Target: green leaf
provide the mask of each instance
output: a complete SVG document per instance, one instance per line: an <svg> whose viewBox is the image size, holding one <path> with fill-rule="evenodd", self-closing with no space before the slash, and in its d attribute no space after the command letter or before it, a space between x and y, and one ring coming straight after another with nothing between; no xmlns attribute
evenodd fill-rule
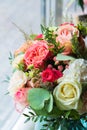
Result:
<svg viewBox="0 0 87 130"><path fill-rule="evenodd" d="M29 117L23 122L26 123L30 120L30 117Z"/></svg>
<svg viewBox="0 0 87 130"><path fill-rule="evenodd" d="M79 113L75 110L71 110L69 117L75 120L80 118L80 117Z"/></svg>
<svg viewBox="0 0 87 130"><path fill-rule="evenodd" d="M54 29L50 28L51 27L46 27L42 25L41 24L41 29L43 36L44 34L44 39L48 42L48 46L53 46L51 45L55 46L52 48L48 47L51 48L49 50L53 52L54 55L58 55L56 54L60 53L64 51L64 47L60 47L60 44L61 43L57 42L56 41L57 34L54 33Z"/></svg>
<svg viewBox="0 0 87 130"><path fill-rule="evenodd" d="M10 93L8 92L6 93L4 94L7 95Z"/></svg>
<svg viewBox="0 0 87 130"><path fill-rule="evenodd" d="M82 10L83 12L84 10L84 4L83 0L78 0L78 3Z"/></svg>
<svg viewBox="0 0 87 130"><path fill-rule="evenodd" d="M65 118L67 118L67 120L69 116L71 111L67 111L65 115Z"/></svg>
<svg viewBox="0 0 87 130"><path fill-rule="evenodd" d="M9 83L10 79L10 77L8 76L6 76L6 79L1 82L4 82Z"/></svg>
<svg viewBox="0 0 87 130"><path fill-rule="evenodd" d="M41 23L41 32L44 33L45 29L45 25L44 27Z"/></svg>
<svg viewBox="0 0 87 130"><path fill-rule="evenodd" d="M50 98L48 104L47 102L46 108L48 112L51 112L53 108L53 97L50 93Z"/></svg>
<svg viewBox="0 0 87 130"><path fill-rule="evenodd" d="M11 65L14 59L14 55L10 52L9 53L9 57L8 58L10 62Z"/></svg>
<svg viewBox="0 0 87 130"><path fill-rule="evenodd" d="M73 57L61 54L57 54L56 59L60 61L73 60L75 60L75 58Z"/></svg>
<svg viewBox="0 0 87 130"><path fill-rule="evenodd" d="M46 109L45 106L43 109L39 110L37 110L33 109L37 115L48 116L49 114Z"/></svg>
<svg viewBox="0 0 87 130"><path fill-rule="evenodd" d="M77 58L83 58L84 54L83 56L84 50L83 51L84 47L83 49L81 45L80 42L81 38L80 40L81 37L78 38L76 34L77 33L75 33L72 38L71 40L72 44L72 50L74 54L75 54Z"/></svg>
<svg viewBox="0 0 87 130"><path fill-rule="evenodd" d="M29 115L30 113L33 117L35 114L34 113L29 111Z"/></svg>
<svg viewBox="0 0 87 130"><path fill-rule="evenodd" d="M24 116L28 117L30 116L24 113L23 114Z"/></svg>
<svg viewBox="0 0 87 130"><path fill-rule="evenodd" d="M46 90L42 88L34 88L30 90L29 89L28 96L28 100L31 107L36 110L42 110L40 109L44 108L45 104L45 102L49 100L50 99L50 95L49 91Z"/></svg>
<svg viewBox="0 0 87 130"><path fill-rule="evenodd" d="M86 37L87 35L87 22L86 21L84 22L81 21L77 26L82 36L82 37Z"/></svg>
<svg viewBox="0 0 87 130"><path fill-rule="evenodd" d="M24 71L25 66L24 63L19 63L18 65L18 69Z"/></svg>

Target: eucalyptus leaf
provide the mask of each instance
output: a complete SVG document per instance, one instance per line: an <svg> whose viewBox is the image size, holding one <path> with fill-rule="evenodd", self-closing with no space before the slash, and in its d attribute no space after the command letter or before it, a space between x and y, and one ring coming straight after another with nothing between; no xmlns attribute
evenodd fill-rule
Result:
<svg viewBox="0 0 87 130"><path fill-rule="evenodd" d="M57 54L56 59L60 61L72 60L76 60L75 59L74 57L61 54Z"/></svg>
<svg viewBox="0 0 87 130"><path fill-rule="evenodd" d="M53 107L53 97L50 93L50 98L48 104L46 106L47 111L50 112L52 111Z"/></svg>
<svg viewBox="0 0 87 130"><path fill-rule="evenodd" d="M35 113L40 116L48 116L49 114L46 109L45 106L44 108L40 110L35 110L34 108Z"/></svg>
<svg viewBox="0 0 87 130"><path fill-rule="evenodd" d="M31 107L36 110L42 110L40 109L44 108L45 104L45 102L49 100L50 99L50 95L49 91L46 90L42 88L31 88L33 89L29 90L28 95L28 100Z"/></svg>

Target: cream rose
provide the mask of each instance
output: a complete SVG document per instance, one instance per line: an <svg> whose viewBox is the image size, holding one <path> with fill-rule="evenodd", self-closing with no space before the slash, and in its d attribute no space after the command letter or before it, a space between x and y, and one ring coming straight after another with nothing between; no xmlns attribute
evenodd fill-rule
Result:
<svg viewBox="0 0 87 130"><path fill-rule="evenodd" d="M12 67L14 68L18 68L18 64L22 63L24 59L24 54L19 54L21 55L16 56L12 63Z"/></svg>
<svg viewBox="0 0 87 130"><path fill-rule="evenodd" d="M87 60L81 59L77 59L71 63L68 68L64 70L63 75L62 81L64 79L75 79L79 82L87 82Z"/></svg>
<svg viewBox="0 0 87 130"><path fill-rule="evenodd" d="M20 71L16 71L16 73L15 71L12 77L11 77L9 85L8 90L11 96L15 96L14 95L20 88L24 87L24 86L26 83L28 79L27 78L27 77L24 72Z"/></svg>
<svg viewBox="0 0 87 130"><path fill-rule="evenodd" d="M71 81L66 80L62 82L55 88L53 93L57 107L61 110L65 110L78 109L78 105L80 97L82 90L81 84L77 82L72 80L73 81Z"/></svg>

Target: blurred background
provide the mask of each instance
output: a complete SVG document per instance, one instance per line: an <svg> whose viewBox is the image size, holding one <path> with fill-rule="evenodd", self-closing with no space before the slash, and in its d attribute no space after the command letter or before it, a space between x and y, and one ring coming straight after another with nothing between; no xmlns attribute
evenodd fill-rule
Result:
<svg viewBox="0 0 87 130"><path fill-rule="evenodd" d="M12 98L8 95L4 95L7 93L8 83L7 83L3 81L7 78L6 77L11 75L11 67L8 59L9 55L9 52L14 52L21 44L25 42L25 39L22 32L21 33L20 29L26 33L28 34L33 33L41 33L40 30L40 24L43 24L47 26L57 26L63 22L74 22L75 24L78 22L79 18L79 16L85 16L85 17L87 21L87 0L85 0L84 8L84 12L83 9L83 3L78 3L81 1L79 0L33 0L0 0L0 130L12 130L20 115L15 109L14 104Z"/></svg>

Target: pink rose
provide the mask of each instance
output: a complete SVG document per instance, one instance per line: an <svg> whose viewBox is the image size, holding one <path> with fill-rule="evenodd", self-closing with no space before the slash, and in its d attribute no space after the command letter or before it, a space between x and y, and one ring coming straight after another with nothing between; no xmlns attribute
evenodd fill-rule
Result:
<svg viewBox="0 0 87 130"><path fill-rule="evenodd" d="M25 52L24 59L26 65L29 66L31 64L33 64L35 68L38 68L43 66L45 61L46 61L49 56L50 53L49 52L48 46L46 42L44 41L35 41L35 43L29 47L27 51Z"/></svg>
<svg viewBox="0 0 87 130"><path fill-rule="evenodd" d="M30 88L20 88L16 93L14 96L15 102L22 105L26 107L28 104L29 104L27 99L28 91Z"/></svg>
<svg viewBox="0 0 87 130"><path fill-rule="evenodd" d="M79 31L78 30L73 24L65 23L66 24L62 24L57 31L58 37L57 35L56 41L59 42L60 42L60 47L63 47L64 45L64 50L63 54L67 54L66 55L71 53L72 51L72 45L71 41L72 37L76 32L77 36L79 35Z"/></svg>
<svg viewBox="0 0 87 130"><path fill-rule="evenodd" d="M49 81L47 82L53 82L59 78L62 77L63 74L58 70L50 68L48 68L43 71L41 77L42 75L42 78L43 82Z"/></svg>

